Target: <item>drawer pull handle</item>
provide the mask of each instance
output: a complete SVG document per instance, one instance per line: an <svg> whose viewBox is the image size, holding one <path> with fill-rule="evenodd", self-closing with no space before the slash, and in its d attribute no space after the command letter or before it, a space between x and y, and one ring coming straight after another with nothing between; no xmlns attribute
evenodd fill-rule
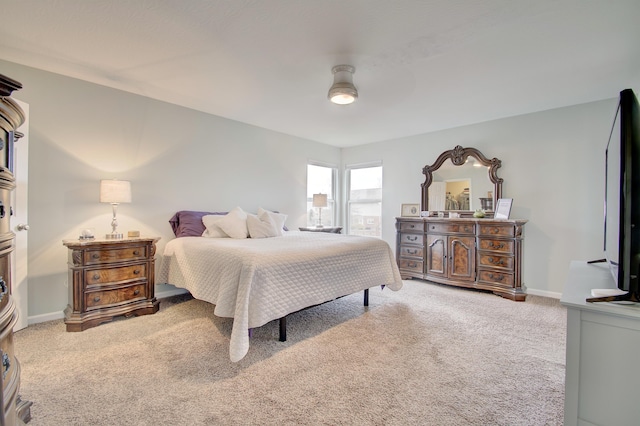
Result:
<svg viewBox="0 0 640 426"><path fill-rule="evenodd" d="M94 300L95 303L99 302L101 299L99 296L95 296L93 300Z"/></svg>
<svg viewBox="0 0 640 426"><path fill-rule="evenodd" d="M503 275L499 274L494 275L493 273L490 273L489 276L490 279L495 279L497 281L502 281L504 277Z"/></svg>
<svg viewBox="0 0 640 426"><path fill-rule="evenodd" d="M418 238L418 236L413 236L409 235L408 237L407 235L407 240L410 241L416 241Z"/></svg>
<svg viewBox="0 0 640 426"><path fill-rule="evenodd" d="M408 262L407 264L409 267L414 268L418 266L417 262Z"/></svg>
<svg viewBox="0 0 640 426"><path fill-rule="evenodd" d="M409 254L417 254L418 252L418 250L416 249L410 250L412 249L408 249L407 252Z"/></svg>
<svg viewBox="0 0 640 426"><path fill-rule="evenodd" d="M137 256L141 254L140 253L139 250L135 250L133 253L133 255Z"/></svg>
<svg viewBox="0 0 640 426"><path fill-rule="evenodd" d="M100 275L96 273L95 275L94 273L93 279L95 280L99 280L100 276Z"/></svg>
<svg viewBox="0 0 640 426"><path fill-rule="evenodd" d="M92 256L93 259L99 259L100 255L98 253L94 253Z"/></svg>
<svg viewBox="0 0 640 426"><path fill-rule="evenodd" d="M6 379L6 376L11 366L10 358L9 357L7 353L3 353L2 356L3 376L3 380Z"/></svg>
<svg viewBox="0 0 640 426"><path fill-rule="evenodd" d="M495 244L492 240L489 245L490 247L491 248L500 249L504 248L504 243Z"/></svg>
<svg viewBox="0 0 640 426"><path fill-rule="evenodd" d="M135 297L136 296L140 294L140 290L138 289L137 288L134 292Z"/></svg>
<svg viewBox="0 0 640 426"><path fill-rule="evenodd" d="M137 269L132 272L136 275L140 274L140 270L137 270Z"/></svg>
<svg viewBox="0 0 640 426"><path fill-rule="evenodd" d="M415 228L415 225L413 224L410 225L411 228Z"/></svg>

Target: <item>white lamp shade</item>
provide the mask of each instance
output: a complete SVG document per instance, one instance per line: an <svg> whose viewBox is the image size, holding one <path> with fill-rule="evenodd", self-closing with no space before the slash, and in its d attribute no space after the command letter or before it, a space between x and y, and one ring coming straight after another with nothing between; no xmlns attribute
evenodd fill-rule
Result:
<svg viewBox="0 0 640 426"><path fill-rule="evenodd" d="M100 189L100 202L105 203L130 203L132 199L131 190L131 186L129 181L115 180L101 180Z"/></svg>
<svg viewBox="0 0 640 426"><path fill-rule="evenodd" d="M318 193L320 194L313 194L313 198L312 205L314 207L318 207L322 208L323 207L327 207L327 194L322 194Z"/></svg>

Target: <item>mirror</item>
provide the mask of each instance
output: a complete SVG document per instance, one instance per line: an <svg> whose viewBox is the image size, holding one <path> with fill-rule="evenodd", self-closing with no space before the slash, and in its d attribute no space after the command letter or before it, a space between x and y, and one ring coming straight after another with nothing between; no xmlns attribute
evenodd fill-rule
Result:
<svg viewBox="0 0 640 426"><path fill-rule="evenodd" d="M489 159L475 148L464 148L458 145L453 149L442 153L432 165L427 165L422 169L426 179L422 186L422 196L421 207L422 211L449 211L460 212L462 216L469 216L477 209L483 209L491 214L498 199L502 197L502 185L503 179L497 176L497 170L501 165L501 161L496 158Z"/></svg>

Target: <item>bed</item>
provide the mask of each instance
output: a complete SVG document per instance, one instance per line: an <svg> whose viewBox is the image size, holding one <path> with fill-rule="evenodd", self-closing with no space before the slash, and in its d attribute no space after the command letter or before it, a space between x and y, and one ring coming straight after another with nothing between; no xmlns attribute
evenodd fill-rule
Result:
<svg viewBox="0 0 640 426"><path fill-rule="evenodd" d="M384 241L376 238L313 232L283 231L270 238L210 238L201 236L206 232L198 223L207 214L203 214L187 226L184 218L181 223L172 222L176 238L167 243L161 256L157 282L170 284L187 290L196 298L215 305L214 314L221 317L234 318L228 351L232 362L240 361L249 351L249 330L303 309L377 286L398 290L403 286L391 247ZM186 233L180 231L181 225L184 229L193 225L196 229Z"/></svg>

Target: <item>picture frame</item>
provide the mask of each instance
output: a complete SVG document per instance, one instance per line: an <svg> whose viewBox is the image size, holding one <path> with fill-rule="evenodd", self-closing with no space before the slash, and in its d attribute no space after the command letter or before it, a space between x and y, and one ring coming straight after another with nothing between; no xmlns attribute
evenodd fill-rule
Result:
<svg viewBox="0 0 640 426"><path fill-rule="evenodd" d="M401 216L404 217L420 217L421 212L420 205L418 204L402 204L401 209Z"/></svg>
<svg viewBox="0 0 640 426"><path fill-rule="evenodd" d="M508 219L509 217L513 199L507 198L501 198L497 200L496 207L494 214L494 219Z"/></svg>

